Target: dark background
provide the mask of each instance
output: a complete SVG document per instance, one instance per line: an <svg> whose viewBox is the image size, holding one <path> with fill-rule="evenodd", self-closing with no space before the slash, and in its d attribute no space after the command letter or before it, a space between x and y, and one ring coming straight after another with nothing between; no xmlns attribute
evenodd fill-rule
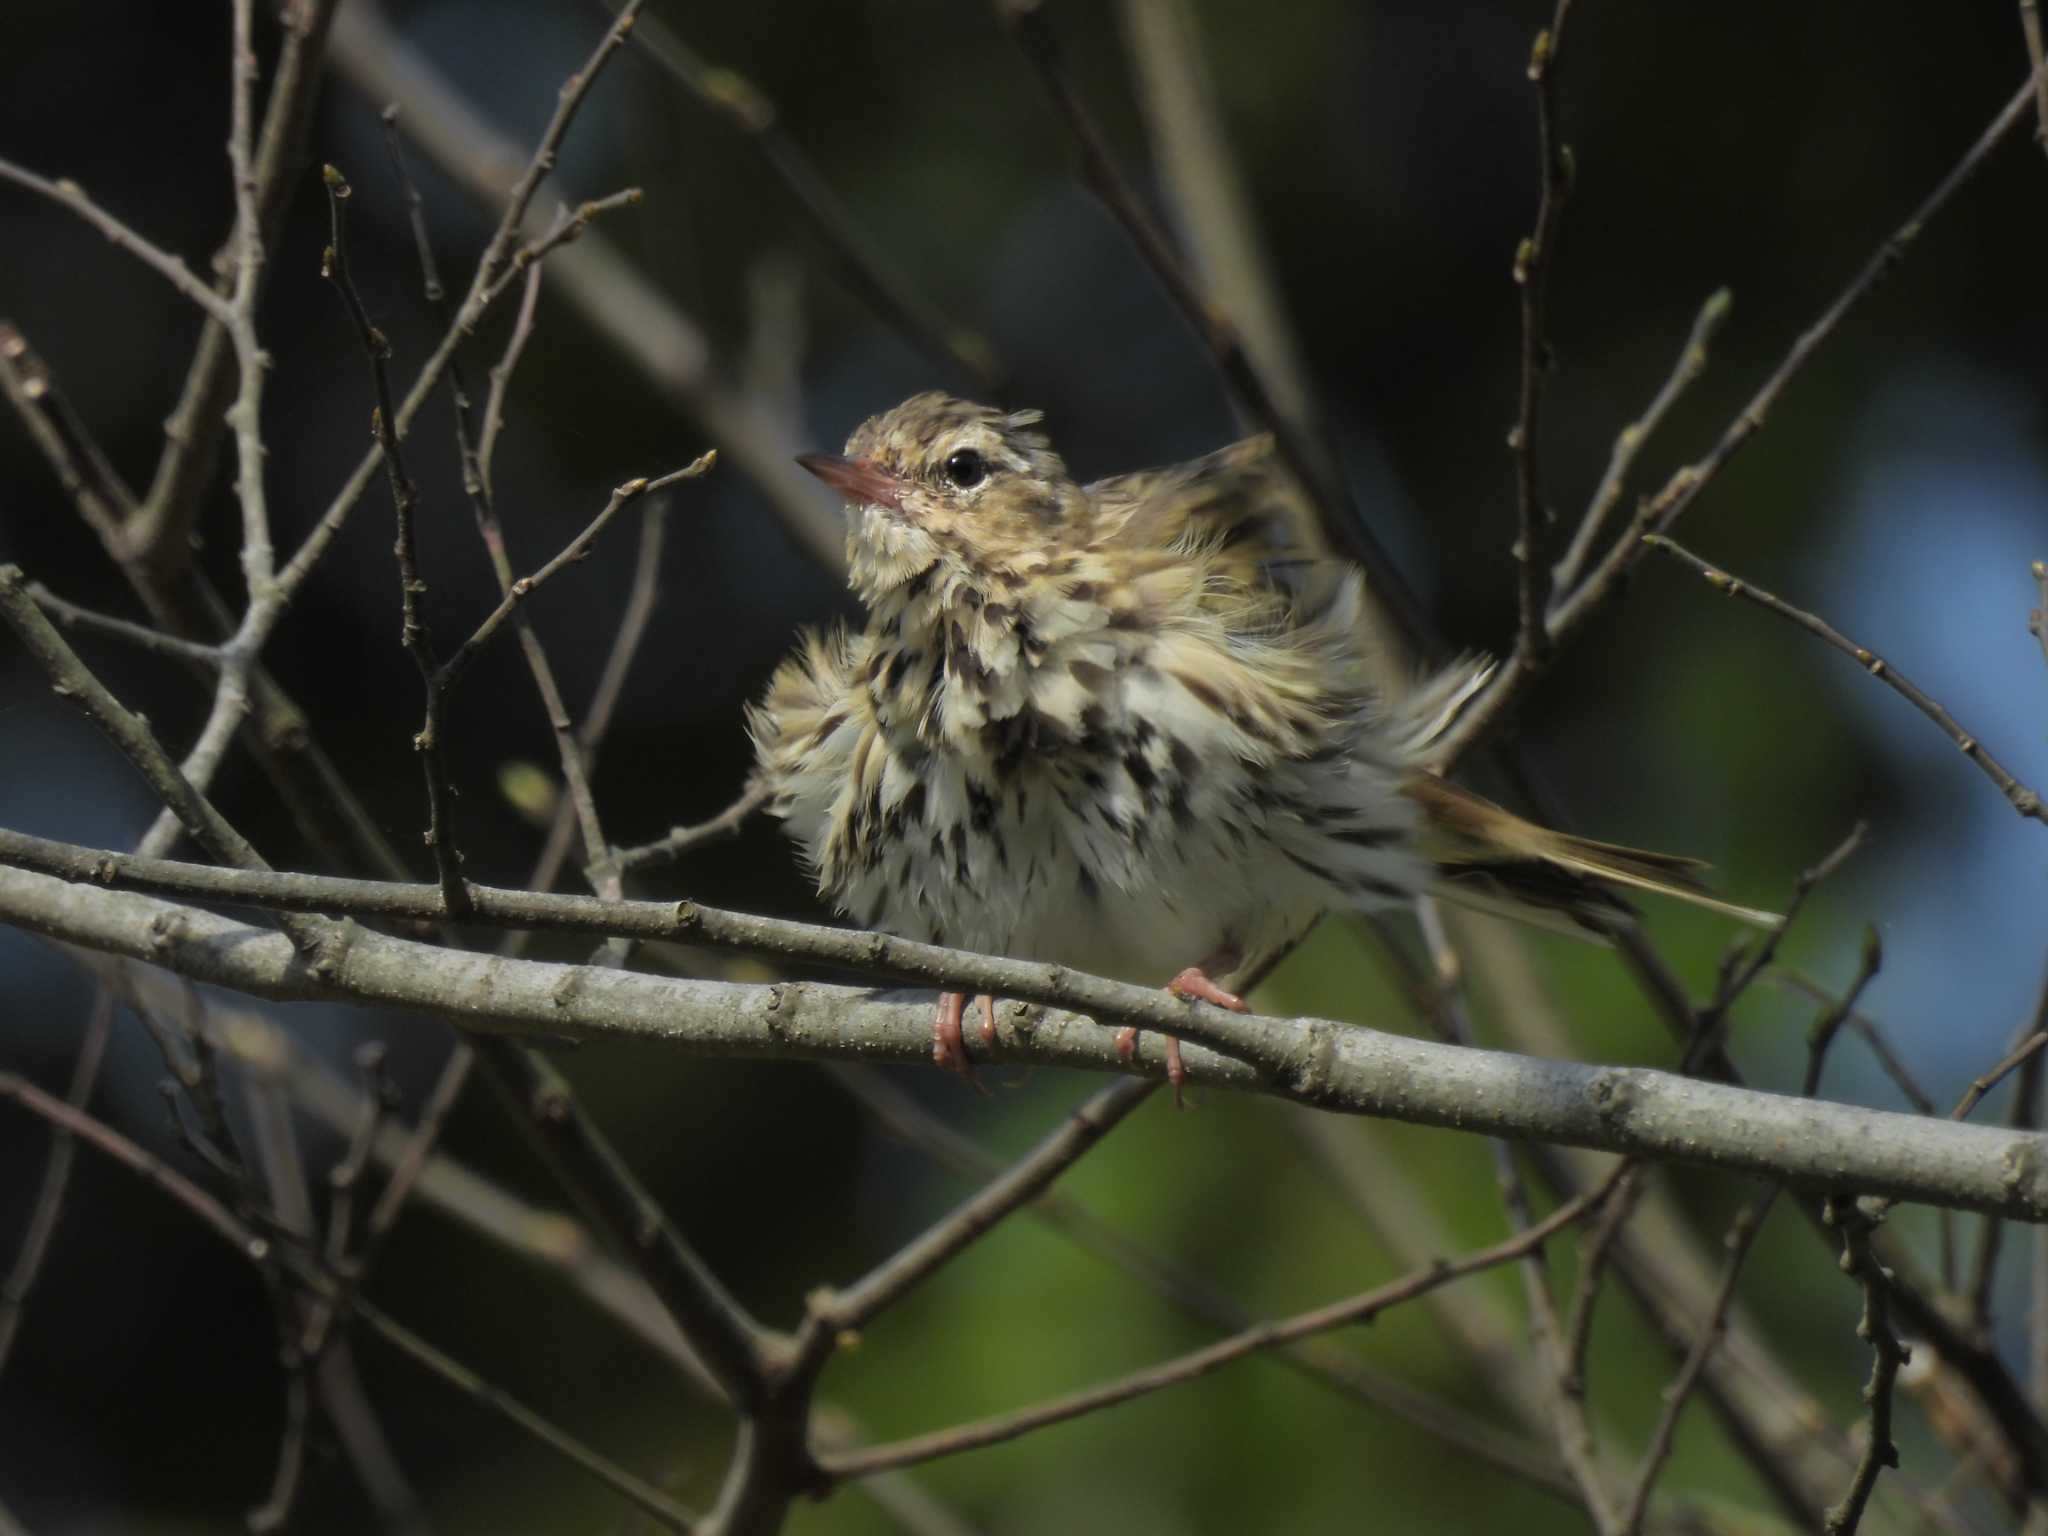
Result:
<svg viewBox="0 0 2048 1536"><path fill-rule="evenodd" d="M1713 288L1735 294L1710 370L1641 461L1641 491L1705 448L1776 360L2004 104L2026 67L2013 6L1822 2L1580 7L1559 87L1578 172L1552 283L1548 472L1564 535ZM1195 13L1276 277L1362 507L1456 645L1504 650L1511 638L1517 300L1509 265L1537 200L1534 101L1522 69L1547 5L1300 0L1281 9L1213 2ZM1883 932L1887 971L1868 1000L1938 1103L1994 1059L2041 982L2043 844L1933 729L1841 658L1654 560L1531 696L1520 727L1537 771L1589 832L1710 857L1729 896L1769 907L1860 816L1873 835L1786 948L1798 965L1840 983L1868 921ZM2048 779L2048 671L2025 630L2029 559L2048 557L2048 428L2042 386L2048 158L2016 137L1918 242L1679 531L1704 554L1824 612L1939 696L2025 780ZM1066 141L987 11L940 3L660 5L651 7L706 57L750 77L880 249L939 310L982 333L1083 478L1205 451L1239 430L1201 350L1070 171ZM0 1401L0 1499L35 1531L231 1528L267 1483L280 1401L267 1310L254 1277L152 1191L87 1156ZM1550 1500L1447 1458L1418 1433L1258 1363L924 1474L974 1526L1008 1531L1407 1528L1577 1528ZM811 1285L856 1274L961 1192L810 1069L584 1048L564 1065L685 1229L760 1314L786 1321ZM741 368L762 281L797 282L801 336L773 348L814 447L919 387L960 387L850 299L758 161L630 47L590 100L547 198L645 186L648 200L605 226ZM0 18L0 156L65 176L201 269L227 230L225 6L14 1ZM675 495L659 612L612 731L596 786L613 840L638 843L726 804L747 770L741 714L798 628L848 606L731 466ZM887 1316L827 1384L877 1435L915 1431L1100 1379L1200 1340L1138 1288L1019 1223ZM417 1209L402 1223L372 1290L385 1308L625 1462L705 1500L723 1462L723 1422L554 1280ZM1156 1102L1068 1180L1103 1212L1265 1311L1356 1291L1399 1268L1313 1178L1278 1106L1210 1100L1183 1116ZM146 480L198 326L192 307L65 212L0 187L0 296L130 479ZM387 501L373 489L281 628L268 658L396 843L417 849L419 682L399 647ZM586 521L616 481L681 465L708 444L545 292L497 473L515 563L532 568ZM309 167L265 300L271 499L280 548L293 548L365 446L369 385L344 312L316 270L326 223ZM368 1339L357 1351L410 1474L447 1530L616 1529L618 1505ZM0 646L0 820L95 846L129 845L150 821L149 796L108 747ZM603 27L601 10L560 0L393 5L402 32L523 144ZM471 875L521 883L540 838L499 788L507 769L554 755L515 644L484 656L454 704L450 751ZM355 180L355 266L406 377L435 338L369 100L329 80L314 145ZM1849 1285L1790 1222L1767 1232L1744 1298L1845 1424L1864 1368ZM79 603L140 615L13 418L0 422L0 553ZM440 401L414 430L430 620L452 641L492 600ZM62 1085L88 993L60 955L0 933L0 1066ZM588 697L631 573L626 525L533 605L569 699ZM1604 955L1544 939L1539 950L1589 1057L1668 1064L1664 1034ZM765 822L639 888L776 913L817 914L779 833ZM1500 1231L1482 1146L1441 1132L1360 1130L1472 1242ZM1021 1149L1086 1087L1057 1074L1005 1075L989 1099L911 1072L902 1083L992 1148ZM1270 985L1267 1002L1409 1028L1363 946L1333 929ZM1080 82L1134 172L1146 156L1113 7L1052 6ZM333 1063L375 1035L415 1096L446 1046L438 1026L305 1006L282 1017ZM1371 1362L1485 1412L1493 1391L1415 1312L1352 1341ZM1603 1317L1596 1384L1623 1445L1640 1439L1664 1365L1624 1307ZM454 1119L448 1148L536 1201L560 1202L487 1086ZM204 706L183 672L85 638L80 649L180 749ZM149 1040L124 1017L94 1109L168 1154ZM1735 1050L1756 1082L1796 1087L1804 1010L1762 993L1736 1019ZM259 775L232 759L217 798L273 863L309 860ZM414 155L445 267L464 275L493 218ZM1749 1505L1755 1493L1710 1424L1692 1415L1670 1483ZM0 1235L24 1220L48 1138L15 1114L0 1118ZM1658 907L1652 929L1696 987L1708 986L1726 925ZM308 1530L350 1530L366 1517L342 1464L318 1457L302 1508ZM202 518L206 566L233 593L238 524L223 480ZM803 1532L891 1528L852 1491L795 1515ZM1897 1095L1846 1045L1829 1090L1887 1106ZM1727 1184L1679 1179L1705 1226L1726 1218ZM494 357L503 316L467 354L476 378Z"/></svg>

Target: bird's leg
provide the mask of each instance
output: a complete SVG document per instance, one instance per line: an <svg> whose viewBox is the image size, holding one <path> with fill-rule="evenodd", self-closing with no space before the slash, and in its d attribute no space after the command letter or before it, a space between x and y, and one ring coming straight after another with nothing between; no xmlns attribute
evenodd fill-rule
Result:
<svg viewBox="0 0 2048 1536"><path fill-rule="evenodd" d="M967 994L949 991L939 993L933 1028L933 1060L939 1068L958 1074L975 1087L980 1088L964 1045L963 1020ZM995 1040L994 998L984 994L978 998L982 1015L982 1039L992 1048Z"/></svg>
<svg viewBox="0 0 2048 1536"><path fill-rule="evenodd" d="M1169 993L1182 998L1205 1001L1234 1012L1245 1013L1251 1011L1242 998L1223 989L1210 978L1209 971L1229 972L1241 965L1241 956L1234 948L1226 948L1216 952L1201 964L1184 968L1165 987ZM1173 1088L1176 1107L1183 1107L1183 1086L1186 1075L1179 1039L1169 1034L1165 1036L1167 1076ZM1134 1057L1140 1031L1135 1027L1128 1027L1119 1032L1115 1043L1119 1053L1127 1062Z"/></svg>
<svg viewBox="0 0 2048 1536"><path fill-rule="evenodd" d="M933 1030L933 1060L941 1069L954 1072L971 1082L973 1078L972 1066L966 1053L962 1030L962 1020L966 999L964 992L942 991L938 997Z"/></svg>

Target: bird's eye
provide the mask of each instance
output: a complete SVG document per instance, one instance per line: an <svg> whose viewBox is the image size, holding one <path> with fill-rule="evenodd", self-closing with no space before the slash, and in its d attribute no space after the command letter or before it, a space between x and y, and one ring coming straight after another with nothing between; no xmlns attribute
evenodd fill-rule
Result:
<svg viewBox="0 0 2048 1536"><path fill-rule="evenodd" d="M962 449L951 454L944 462L943 471L946 478L955 487L964 491L980 484L988 475L988 466L982 455L972 449Z"/></svg>

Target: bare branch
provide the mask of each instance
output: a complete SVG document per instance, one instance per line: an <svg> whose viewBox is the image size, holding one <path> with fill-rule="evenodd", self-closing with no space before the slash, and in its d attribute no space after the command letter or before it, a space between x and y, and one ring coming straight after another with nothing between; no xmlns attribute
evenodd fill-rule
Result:
<svg viewBox="0 0 2048 1536"><path fill-rule="evenodd" d="M655 498L646 503L631 589L598 682L575 735L576 753L585 780L594 772L601 745L660 596L660 566L665 537L667 498ZM581 809L571 797L557 806L544 847L528 885L535 890L551 890L565 860Z"/></svg>
<svg viewBox="0 0 2048 1536"><path fill-rule="evenodd" d="M713 365L710 342L701 327L637 270L598 229L550 259L555 291L663 398L696 416L707 437L760 488L807 553L830 571L844 567L844 523L836 499L792 461L804 447L762 403L731 388ZM425 153L481 201L496 209L525 159L402 39L373 4L345 6L336 21L334 48L340 70L375 101L403 100L403 126ZM525 232L536 239L547 230L529 221ZM401 432L410 421L411 409L401 408ZM361 494L355 481L341 495Z"/></svg>
<svg viewBox="0 0 2048 1536"><path fill-rule="evenodd" d="M2025 116L2034 98L2035 82L2030 78L1931 193L1881 245L1818 320L1795 340L1788 352L1705 457L1676 471L1658 494L1640 508L1630 523L1631 534L1668 532L1762 425L1782 394L1848 316L1871 293L1958 190L1970 181ZM1544 629L1551 647L1559 645L1616 590L1622 577L1638 563L1647 547L1634 536L1622 536L1586 577L1552 604ZM1436 752L1443 766L1453 763L1487 731L1535 673L1518 650L1499 667L1486 691L1472 703L1440 743Z"/></svg>
<svg viewBox="0 0 2048 1536"><path fill-rule="evenodd" d="M12 321L0 320L0 386L89 527L110 547L125 546L135 505L133 496L59 388L50 369Z"/></svg>
<svg viewBox="0 0 2048 1536"><path fill-rule="evenodd" d="M745 821L769 802L770 792L766 783L757 780L751 783L737 800L705 822L673 828L667 836L654 842L618 851L617 862L621 871L629 871L649 864L671 862L689 850L736 832Z"/></svg>
<svg viewBox="0 0 2048 1536"><path fill-rule="evenodd" d="M146 720L125 708L89 670L35 604L19 566L0 564L0 613L50 679L52 691L79 709L127 757L188 832L214 857L241 868L264 870L270 868L252 846L214 808L167 756Z"/></svg>
<svg viewBox="0 0 2048 1536"><path fill-rule="evenodd" d="M224 658L220 646L201 644L114 616L87 609L58 597L40 583L31 582L27 593L37 605L69 628L83 628L121 639L152 653L187 661L213 670L223 666Z"/></svg>
<svg viewBox="0 0 2048 1536"><path fill-rule="evenodd" d="M2018 8L2029 61L2035 80L2038 124L2036 131L2037 140L2048 150L2048 70L2044 70L2044 59L2048 59L2044 49L2038 0L2019 0Z"/></svg>
<svg viewBox="0 0 2048 1536"><path fill-rule="evenodd" d="M1542 532L1555 515L1545 499L1541 462L1541 419L1544 386L1552 364L1545 331L1547 284L1563 205L1571 189L1573 166L1569 149L1560 139L1556 123L1556 77L1572 0L1558 0L1549 27L1537 34L1526 70L1536 92L1541 194L1532 233L1522 241L1515 255L1513 277L1520 289L1521 333L1518 422L1508 438L1516 460L1518 627L1516 654L1528 666L1539 670L1547 660L1548 638L1544 623L1544 572L1540 549Z"/></svg>
<svg viewBox="0 0 2048 1536"><path fill-rule="evenodd" d="M135 563L147 569L157 582L190 568L191 535L212 471L226 418L231 366L238 349L225 322L211 321L203 330L178 403L165 423L165 443L146 497L135 512L128 541ZM279 9L284 36L254 153L255 247L260 251L274 243L300 178L315 106L326 38L339 0L295 0ZM223 254L231 265L215 291L233 294L241 279L233 264L240 241L242 176L237 175L238 226ZM258 269L255 286L244 297L260 292L262 272ZM245 55L238 54L231 67L239 74Z"/></svg>
<svg viewBox="0 0 2048 1536"><path fill-rule="evenodd" d="M370 319L351 274L345 210L353 190L339 171L330 164L323 171L331 218L331 242L322 261L322 273L333 281L348 310L369 363L375 397L371 429L380 449L396 515L395 551L401 604L401 643L421 676L426 696L424 723L412 742L421 759L430 816L423 840L432 853L449 917L461 918L468 906L453 820L453 791L449 782L442 736L446 700L430 632L420 614L419 599L427 590L419 568L415 531L416 487L405 467L399 443L398 418L389 375L390 344Z"/></svg>
<svg viewBox="0 0 2048 1536"><path fill-rule="evenodd" d="M1702 307L1672 370L1641 416L1620 431L1612 451L1609 465L1573 536L1569 547L1552 572L1553 596L1573 589L1615 505L1619 502L1637 456L1690 385L1705 371L1711 340L1732 309L1732 294L1724 287L1710 296Z"/></svg>
<svg viewBox="0 0 2048 1536"><path fill-rule="evenodd" d="M1577 1507L1577 1491L1553 1459L1522 1438L1452 1403L1365 1367L1328 1340L1307 1340L1275 1353L1274 1359L1310 1380L1401 1420L1438 1439L1456 1454L1477 1460ZM1048 1190L1026 1205L1022 1212L1146 1287L1195 1323L1222 1332L1239 1332L1255 1324L1257 1317L1193 1269L1128 1236L1071 1196ZM941 1120L880 1070L855 1064L834 1064L827 1068L832 1080L870 1111L886 1134L926 1154L938 1165L964 1177L986 1179L1004 1174L1006 1163Z"/></svg>
<svg viewBox="0 0 2048 1536"><path fill-rule="evenodd" d="M25 1109L123 1165L171 1197L245 1257L261 1264L271 1252L271 1244L233 1214L223 1202L144 1148L76 1106L48 1094L15 1073L0 1073L0 1097L14 1100Z"/></svg>
<svg viewBox="0 0 2048 1536"><path fill-rule="evenodd" d="M0 1375L4 1373L27 1301L35 1285L59 1221L75 1156L75 1138L70 1128L56 1126L36 1201L13 1264L0 1288ZM83 1111L97 1083L111 1029L115 999L104 986L97 991L81 1039L65 1101L73 1110Z"/></svg>
<svg viewBox="0 0 2048 1536"><path fill-rule="evenodd" d="M1838 1000L1832 1000L1807 1030L1808 1058L1801 1090L1805 1097L1817 1095L1827 1053L1841 1027L1854 1012L1863 993L1880 972L1882 965L1882 945L1877 929L1873 925L1867 927L1858 970L1849 987Z"/></svg>
<svg viewBox="0 0 2048 1536"><path fill-rule="evenodd" d="M350 1303L353 1313L382 1339L489 1412L507 1420L542 1445L606 1485L667 1530L688 1532L694 1527L694 1517L657 1488L630 1473L536 1413L403 1326L364 1299L355 1296Z"/></svg>
<svg viewBox="0 0 2048 1536"><path fill-rule="evenodd" d="M774 104L753 82L726 65L714 65L701 57L655 16L640 21L634 35L646 53L685 89L691 100L737 132L781 186L849 290L930 359L962 371L989 394L1001 394L1002 371L985 337L945 319L921 294L916 283L891 268L808 158L781 130Z"/></svg>
<svg viewBox="0 0 2048 1536"><path fill-rule="evenodd" d="M1283 1320L1261 1324L1217 1343L1105 1384L1009 1413L868 1450L820 1459L824 1471L836 1478L858 1477L995 1444L1204 1375L1247 1356L1368 1319L1450 1281L1520 1259L1559 1232L1589 1215L1608 1191L1604 1188L1564 1205L1539 1222L1500 1243L1451 1259L1438 1261L1361 1295Z"/></svg>
<svg viewBox="0 0 2048 1536"><path fill-rule="evenodd" d="M2020 815L2048 824L2048 810L2038 793L2013 777L1948 711L1879 656L1846 637L1821 618L1747 582L1723 572L1662 535L1646 534L1641 542L1665 550L1702 576L1711 587L1731 597L1743 598L1803 628L1853 660L1900 695L1934 723L1997 786Z"/></svg>
<svg viewBox="0 0 2048 1536"><path fill-rule="evenodd" d="M500 603L437 671L432 684L444 693L456 684L479 650L488 643L504 622L532 593L567 566L583 559L594 541L621 509L644 495L660 492L682 481L700 477L716 464L717 454L713 449L682 468L649 480L643 476L616 486L604 508L571 542L532 575L516 579Z"/></svg>
<svg viewBox="0 0 2048 1536"><path fill-rule="evenodd" d="M1881 1469L1899 1467L1899 1451L1892 1437L1893 1392L1900 1367L1909 1358L1890 1321L1889 1278L1869 1245L1874 1223L1850 1198L1834 1198L1828 1203L1829 1219L1842 1233L1843 1248L1842 1269L1863 1289L1864 1307L1857 1334L1872 1346L1873 1364L1863 1395L1869 1411L1868 1439L1844 1498L1827 1512L1823 1528L1828 1536L1851 1536L1858 1528Z"/></svg>
<svg viewBox="0 0 2048 1536"><path fill-rule="evenodd" d="M1123 1066L1111 1024L1177 1032L1197 1047L1188 1056L1193 1081L1271 1092L1330 1109L1699 1164L1821 1187L1846 1185L1907 1199L2048 1220L2048 1167L2035 1136L1775 1095L1635 1068L1602 1067L1449 1046L1321 1021L1243 1015L1177 1002L1156 990L1078 976L1058 968L748 917L722 929L758 952L849 965L873 974L929 977L953 988L1087 1008L1091 1020L1060 1013L1010 1019L1000 1041L1005 1059L1111 1070ZM693 1054L921 1061L929 1059L929 1005L878 1000L859 989L796 983L751 986L462 954L349 926L346 947L316 972L281 937L210 913L9 868L0 869L0 921L258 996L392 1006L511 1034L653 1040ZM580 898L511 893L528 902L632 907ZM1163 1050L1142 1051L1135 1069L1155 1078L1164 1072Z"/></svg>
<svg viewBox="0 0 2048 1536"><path fill-rule="evenodd" d="M2035 1058L2044 1046L2048 1046L2048 1032L2038 1031L2029 1035L2023 1044L2011 1052L1997 1064L1973 1081L1951 1114L1951 1118L1960 1121L1967 1118L1978 1102L2012 1071Z"/></svg>
<svg viewBox="0 0 2048 1536"><path fill-rule="evenodd" d="M231 313L229 302L196 275L182 257L167 253L97 205L78 184L67 179L50 180L0 158L0 181L11 182L64 206L89 223L118 248L134 256L169 281L209 317L226 325Z"/></svg>
<svg viewBox="0 0 2048 1536"><path fill-rule="evenodd" d="M1040 0L993 0L996 14L1033 70L1076 148L1080 179L1121 226L1149 270L1207 348L1230 393L1272 436L1281 460L1315 506L1330 546L1366 571L1369 589L1384 603L1410 646L1428 639L1433 628L1393 560L1357 510L1328 453L1277 406L1231 318L1199 288L1116 162L1100 129L1075 90L1066 68L1059 42Z"/></svg>
<svg viewBox="0 0 2048 1536"><path fill-rule="evenodd" d="M1695 1392L1709 1359L1721 1342L1742 1269L1780 1190L1774 1189L1741 1207L1725 1239L1727 1256L1714 1300L1676 1376L1665 1390L1663 1405L1615 1528L1628 1536L1640 1530L1658 1479L1669 1456L1681 1414Z"/></svg>
<svg viewBox="0 0 2048 1536"><path fill-rule="evenodd" d="M2030 611L2028 623L2029 632L2039 640L2043 652L2044 660L2048 660L2048 561L2036 561L2031 563L2030 572L2039 586L2041 606Z"/></svg>
<svg viewBox="0 0 2048 1536"><path fill-rule="evenodd" d="M1150 1096L1157 1083L1127 1078L1102 1089L1072 1113L1058 1129L986 1187L854 1285L811 1301L812 1316L834 1333L861 1327L1011 1214L1041 1195L1053 1181Z"/></svg>

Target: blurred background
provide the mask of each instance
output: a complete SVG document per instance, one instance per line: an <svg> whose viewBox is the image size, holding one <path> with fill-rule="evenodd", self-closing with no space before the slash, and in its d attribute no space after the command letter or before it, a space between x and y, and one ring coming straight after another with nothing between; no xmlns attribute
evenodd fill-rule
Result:
<svg viewBox="0 0 2048 1536"><path fill-rule="evenodd" d="M1703 452L1786 349L2000 110L2026 69L2015 7L1828 1L1581 8L1558 83L1577 173L1552 276L1547 466L1561 541L1716 287L1735 299L1708 369L1642 457L1636 492ZM1283 10L1198 0L1189 8L1285 310L1358 503L1455 647L1511 644L1517 295L1509 269L1538 197L1534 96L1523 71L1547 4L1300 0ZM1886 967L1865 1001L1938 1106L1998 1057L2042 985L2045 845L1927 722L1836 654L1653 560L1530 695L1517 726L1536 774L1589 834L1709 857L1731 898L1769 907L1861 817L1871 836L1785 944L1790 964L1839 987L1875 923ZM2047 158L2017 135L1922 237L1678 530L1702 554L1827 615L1938 696L2025 781L2048 781L2048 666L2026 630L2030 560L2048 556ZM714 8L654 0L647 14L772 101L778 124L922 302L986 343L1006 404L1034 406L1081 478L1198 454L1242 431L1202 349L1072 173L1068 141L988 9L920 0L779 0ZM281 1404L273 1334L255 1277L148 1187L87 1156L0 1394L0 1500L33 1532L230 1529L266 1489ZM1260 1360L1128 1406L917 1472L964 1528L1012 1532L1584 1528L1568 1505L1392 1416ZM802 446L833 448L860 419L923 387L976 388L874 317L743 139L631 46L589 100L542 200L647 189L601 228L708 337L717 371ZM1317 1145L1283 1106L1203 1096L1190 1114L1156 1100L1061 1184L1122 1233L1264 1315L1314 1305L1503 1230L1485 1146L1446 1132L1347 1124ZM762 1317L790 1321L808 1287L857 1275L970 1188L810 1066L686 1061L610 1045L562 1053L564 1068L698 1247ZM636 844L725 806L748 769L741 715L800 626L851 613L849 600L729 458L673 496L655 625L627 686L595 783L611 839ZM201 270L228 230L226 6L14 0L0 17L0 156L63 175ZM825 1392L876 1438L915 1432L1103 1379L1211 1337L1127 1274L1020 1218L928 1284L831 1369ZM563 1282L416 1203L374 1275L380 1306L686 1501L708 1502L724 1462L727 1420ZM62 210L0 186L0 297L125 475L146 483L199 326L193 308ZM512 391L496 479L515 566L539 565L629 476L667 471L719 443L544 284L533 343ZM370 493L279 631L267 657L390 839L417 852L419 681L398 642L388 498ZM310 166L268 282L268 472L280 545L295 546L367 445L368 383L345 312L317 271L326 218ZM355 1353L410 1478L447 1531L626 1529L622 1505L368 1338ZM607 18L571 0L389 0L387 46L432 69L524 153ZM0 823L100 847L131 845L153 816L145 787L9 646L0 646ZM449 734L469 874L522 884L543 835L511 786L552 779L553 747L516 645L499 643L456 696ZM356 277L407 378L437 338L371 97L337 72L324 86L313 150L351 177ZM1837 1427L1854 1423L1868 1355L1852 1333L1858 1297L1796 1216L1778 1213L1742 1288L1748 1316ZM142 616L13 416L0 420L0 553L77 603ZM1537 935L1515 1009L1549 1007L1582 1058L1670 1065L1670 1039L1610 955ZM429 622L452 644L496 595L461 489L445 397L413 429ZM78 970L27 936L0 931L0 1066L61 1089L91 997ZM1503 1381L1414 1306L1342 1342L1349 1358L1550 1455L1512 1416ZM632 578L634 531L624 523L532 607L573 709L590 695ZM1014 1155L1092 1086L1061 1074L995 1071L987 1098L929 1072L890 1072L892 1088L983 1148ZM1167 217L1116 7L1052 3L1072 70L1121 159ZM776 914L821 916L778 831L762 820L636 888ZM1332 924L1265 988L1262 1005L1414 1028L1371 945ZM385 1040L410 1114L449 1044L438 1024L305 1006L275 1013L310 1056L343 1074L358 1042ZM1612 1444L1638 1447L1671 1359L1619 1298L1599 1314L1593 1392ZM563 1203L499 1101L480 1083L455 1112L446 1151L537 1207ZM150 1039L124 1016L93 1109L174 1161ZM205 702L177 667L80 635L87 660L181 749ZM1809 1001L1760 988L1735 1016L1732 1050L1754 1083L1797 1089ZM1711 1417L1694 1408L1666 1485L1728 1512L1772 1508ZM412 151L443 269L464 280L497 214ZM261 775L231 760L216 799L274 864L316 867ZM11 1257L49 1141L40 1123L0 1115L0 1254ZM299 1525L347 1532L371 1519L343 1461L316 1443ZM1651 933L1702 994L1731 933L1713 918L1655 907ZM1743 1189L1682 1174L1665 1182L1709 1253ZM237 595L236 518L224 477L203 512L201 561ZM1852 1039L1830 1061L1830 1094L1897 1108L1899 1093ZM853 1488L793 1516L802 1533L902 1528ZM1324 1161L1411 1197L1405 1234L1360 1218ZM2006 1244L2000 1341L2020 1360L2029 1243ZM1469 1284L1474 1307L1519 1342L1522 1286L1506 1272ZM1905 1476L1932 1484L1947 1463L1908 1413ZM509 318L498 312L465 357L480 382ZM1527 1047L1494 997L1479 997L1482 1029ZM309 1127L316 1171L341 1143Z"/></svg>

